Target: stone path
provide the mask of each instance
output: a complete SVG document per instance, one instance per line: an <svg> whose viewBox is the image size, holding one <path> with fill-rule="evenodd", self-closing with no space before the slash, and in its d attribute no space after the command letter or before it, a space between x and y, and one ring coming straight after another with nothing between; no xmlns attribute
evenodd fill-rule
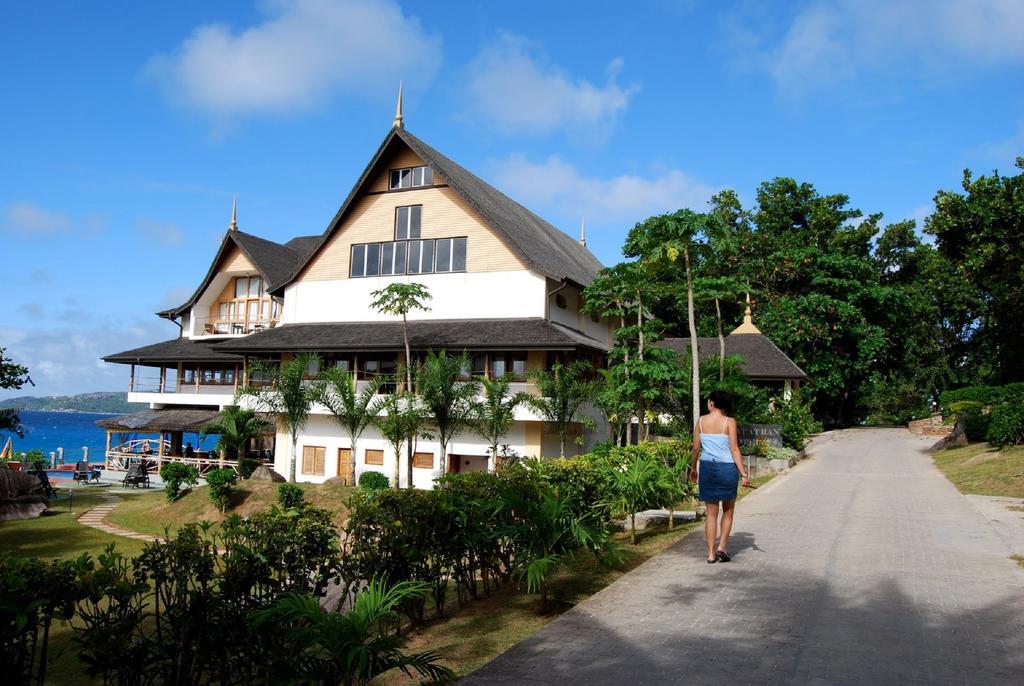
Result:
<svg viewBox="0 0 1024 686"><path fill-rule="evenodd" d="M121 499L113 494L101 493L100 496L104 499L104 503L88 510L78 518L78 522L84 525L112 535L120 536L150 542L158 540L158 537L133 531L107 523L104 518L119 504Z"/></svg>
<svg viewBox="0 0 1024 686"><path fill-rule="evenodd" d="M931 442L898 429L858 429L819 436L810 450L813 457L745 499L738 507L730 564L705 564L702 535L692 535L571 610L461 682L465 684L624 684L631 686L674 684L1020 684L1024 668L1024 570L1011 560L1004 540L977 508L939 473L922 449Z"/></svg>

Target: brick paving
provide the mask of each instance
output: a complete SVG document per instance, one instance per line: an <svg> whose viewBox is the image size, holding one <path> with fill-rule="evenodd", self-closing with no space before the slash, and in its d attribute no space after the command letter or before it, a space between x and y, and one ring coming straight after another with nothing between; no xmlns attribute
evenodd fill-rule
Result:
<svg viewBox="0 0 1024 686"><path fill-rule="evenodd" d="M825 434L812 444L811 458L738 504L729 564L706 565L701 532L691 535L554 621L459 683L471 686L482 684L625 684L629 686L672 684L1019 684L1024 674L1024 570L1008 558L1007 544L982 513L939 473L923 450L930 442L898 429L859 429Z"/></svg>

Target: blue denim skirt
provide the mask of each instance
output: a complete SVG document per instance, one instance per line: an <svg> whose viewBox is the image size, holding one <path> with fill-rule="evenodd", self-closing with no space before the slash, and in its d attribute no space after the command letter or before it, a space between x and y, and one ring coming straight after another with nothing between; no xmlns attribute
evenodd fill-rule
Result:
<svg viewBox="0 0 1024 686"><path fill-rule="evenodd" d="M699 500L704 501L719 501L736 499L739 480L739 470L734 462L718 462L707 460L701 460L699 464L699 475L698 479L699 491Z"/></svg>

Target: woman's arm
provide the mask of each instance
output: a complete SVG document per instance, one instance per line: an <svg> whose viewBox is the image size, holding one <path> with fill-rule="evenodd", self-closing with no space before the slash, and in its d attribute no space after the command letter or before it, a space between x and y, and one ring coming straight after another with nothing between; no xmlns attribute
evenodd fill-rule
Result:
<svg viewBox="0 0 1024 686"><path fill-rule="evenodd" d="M695 424L693 434L693 442L691 454L691 459L689 471L691 481L695 481L697 478L698 463L701 450L701 446L699 426Z"/></svg>
<svg viewBox="0 0 1024 686"><path fill-rule="evenodd" d="M743 485L749 485L749 475L746 470L741 452L738 443L738 428L735 419L729 418L727 424L727 432L729 436L729 443L732 456L743 479Z"/></svg>

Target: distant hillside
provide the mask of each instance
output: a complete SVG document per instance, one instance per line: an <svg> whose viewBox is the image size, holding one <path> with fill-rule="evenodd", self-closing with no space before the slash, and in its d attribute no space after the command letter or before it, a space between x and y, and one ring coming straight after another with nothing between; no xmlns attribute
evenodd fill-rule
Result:
<svg viewBox="0 0 1024 686"><path fill-rule="evenodd" d="M4 400L0 400L0 409L11 408L33 411L67 411L109 413L113 414L133 412L147 408L146 404L126 402L126 392L93 392L69 396L53 396L43 397L23 396Z"/></svg>

